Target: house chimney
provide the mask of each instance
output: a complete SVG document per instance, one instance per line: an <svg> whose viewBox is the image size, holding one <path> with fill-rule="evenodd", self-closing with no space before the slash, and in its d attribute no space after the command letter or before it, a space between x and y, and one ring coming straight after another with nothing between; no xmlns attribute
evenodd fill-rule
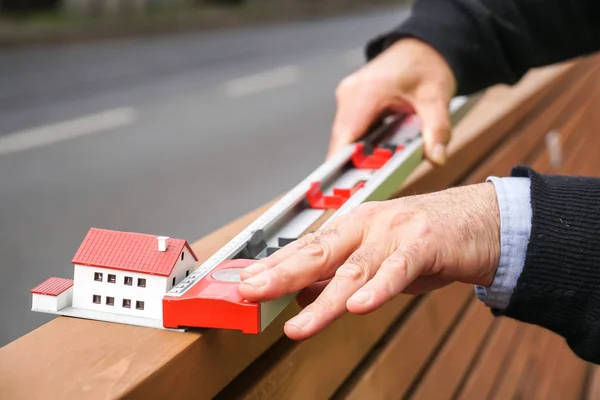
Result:
<svg viewBox="0 0 600 400"><path fill-rule="evenodd" d="M170 238L166 236L159 236L158 238L157 236L158 244L158 251L164 252L167 248L167 240Z"/></svg>

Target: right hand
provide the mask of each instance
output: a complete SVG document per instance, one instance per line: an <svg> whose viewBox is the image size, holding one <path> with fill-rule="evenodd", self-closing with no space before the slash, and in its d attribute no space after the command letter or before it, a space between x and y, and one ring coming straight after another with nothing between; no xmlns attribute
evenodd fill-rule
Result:
<svg viewBox="0 0 600 400"><path fill-rule="evenodd" d="M416 113L421 122L425 158L437 165L443 165L446 160L446 146L450 139L451 129L449 110L449 103L454 95L456 88L455 78L447 62L437 51L427 44L417 39L405 38L392 45L377 57L360 69L342 80L336 91L337 109L327 158L332 156L343 147L359 139L373 122L384 112Z"/></svg>
<svg viewBox="0 0 600 400"><path fill-rule="evenodd" d="M300 290L297 300L303 308L300 314L286 324L285 331L287 336L295 340L303 340L316 334L348 311L357 314L364 314L374 311L400 293L422 293L431 291L456 281L488 287L493 281L500 257L500 219L495 188L491 181L479 184L452 188L443 191L377 202L364 203L349 213L335 218L326 228L304 236L244 269L238 291L245 299L255 302L269 301Z"/></svg>

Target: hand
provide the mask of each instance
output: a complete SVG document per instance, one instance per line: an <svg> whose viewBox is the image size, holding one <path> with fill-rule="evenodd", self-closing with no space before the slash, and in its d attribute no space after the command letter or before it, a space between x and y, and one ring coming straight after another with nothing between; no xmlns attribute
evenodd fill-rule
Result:
<svg viewBox="0 0 600 400"><path fill-rule="evenodd" d="M241 275L240 294L249 301L266 301L299 291L298 302L305 307L301 313L286 323L285 334L292 339L299 340L311 337L348 311L358 314L364 314L375 310L400 293L415 294L433 290L455 281L483 285L491 284L498 264L500 243L499 235L499 213L495 191L492 182L449 189L436 193L363 204L350 213L335 219L322 231L306 235L264 259L246 268Z"/></svg>
<svg viewBox="0 0 600 400"><path fill-rule="evenodd" d="M424 143L424 156L435 165L443 165L446 160L446 145L450 139L451 126L449 111L449 104L456 90L455 78L445 59L434 49L427 44L416 39L409 38L399 40L362 68L342 80L336 91L337 110L331 136L328 159L344 146L358 140L376 119L385 112L416 113L422 124L422 135Z"/></svg>

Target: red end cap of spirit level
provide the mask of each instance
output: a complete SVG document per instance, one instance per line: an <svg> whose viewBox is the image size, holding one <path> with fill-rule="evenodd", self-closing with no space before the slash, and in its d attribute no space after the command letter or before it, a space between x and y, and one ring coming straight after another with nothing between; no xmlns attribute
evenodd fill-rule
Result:
<svg viewBox="0 0 600 400"><path fill-rule="evenodd" d="M310 188L307 192L306 197L312 209L339 209L356 191L364 186L364 182L360 182L352 188L333 188L333 195L323 195L320 182L312 182Z"/></svg>
<svg viewBox="0 0 600 400"><path fill-rule="evenodd" d="M193 286L180 297L164 295L163 300L163 327L172 328L192 327L241 330L245 333L256 334L260 333L261 328L260 321L260 304L245 301L238 292L239 280L239 274L242 269L257 261L248 259L236 259L223 262Z"/></svg>

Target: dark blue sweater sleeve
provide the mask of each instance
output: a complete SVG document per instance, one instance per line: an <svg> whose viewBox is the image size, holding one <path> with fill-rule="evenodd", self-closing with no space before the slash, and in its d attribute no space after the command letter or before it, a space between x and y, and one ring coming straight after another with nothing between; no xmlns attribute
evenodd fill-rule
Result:
<svg viewBox="0 0 600 400"><path fill-rule="evenodd" d="M366 49L367 60L374 58L391 44L404 37L416 37L428 43L439 51L448 62L456 77L458 85L458 95L471 94L498 83L515 84L530 68L552 64L592 53L600 49L600 0L415 0L410 17L398 26L370 41Z"/></svg>
<svg viewBox="0 0 600 400"><path fill-rule="evenodd" d="M564 337L575 354L587 361L600 365L600 177L550 175L539 173L526 166L515 167L511 175L515 177L527 177L532 181L530 190L532 213L530 238L527 247L524 265L508 305L505 309L492 310L495 315L504 316L546 328Z"/></svg>

